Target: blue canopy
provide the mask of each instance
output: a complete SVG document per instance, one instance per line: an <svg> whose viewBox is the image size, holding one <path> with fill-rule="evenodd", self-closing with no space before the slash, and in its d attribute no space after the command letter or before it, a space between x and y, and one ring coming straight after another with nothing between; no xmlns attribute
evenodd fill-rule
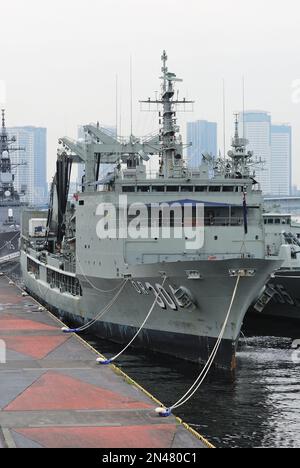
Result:
<svg viewBox="0 0 300 468"><path fill-rule="evenodd" d="M165 203L171 205L176 203L182 205L186 205L188 204L193 206L197 206L198 204L202 204L206 207L226 207L230 208L231 206L236 207L238 207L242 205L237 205L219 202L211 202L198 200L186 199L181 199L183 200L178 200L162 202L159 202L159 204Z"/></svg>

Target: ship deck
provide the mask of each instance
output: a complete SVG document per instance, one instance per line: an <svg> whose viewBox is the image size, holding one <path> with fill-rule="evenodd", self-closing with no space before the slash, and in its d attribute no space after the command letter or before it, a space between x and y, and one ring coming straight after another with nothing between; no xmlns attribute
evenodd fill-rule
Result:
<svg viewBox="0 0 300 468"><path fill-rule="evenodd" d="M191 448L195 449L211 447L207 441L174 416L166 419L156 415L155 410L159 403L115 366L101 367L95 363L99 354L79 337L75 335L63 335L61 331L62 323L49 312L44 309L31 297L22 295L22 290L3 275L0 279L0 448ZM6 360L4 354L6 348Z"/></svg>

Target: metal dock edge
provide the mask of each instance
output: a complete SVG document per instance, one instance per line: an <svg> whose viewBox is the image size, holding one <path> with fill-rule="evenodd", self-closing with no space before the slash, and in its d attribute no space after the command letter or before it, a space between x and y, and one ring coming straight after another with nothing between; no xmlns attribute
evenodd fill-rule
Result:
<svg viewBox="0 0 300 468"><path fill-rule="evenodd" d="M155 449L184 448L215 448L209 442L180 419L173 416L167 419L158 417L155 413L155 407L162 404L148 392L116 366L98 367L96 359L100 354L81 338L76 335L63 335L61 329L62 323L34 299L29 296L22 297L22 290L3 275L0 279L0 448L151 448Z"/></svg>

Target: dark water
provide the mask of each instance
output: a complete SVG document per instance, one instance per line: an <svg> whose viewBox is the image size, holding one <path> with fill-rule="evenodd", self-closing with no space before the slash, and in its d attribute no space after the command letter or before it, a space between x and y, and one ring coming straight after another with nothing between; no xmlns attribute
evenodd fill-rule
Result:
<svg viewBox="0 0 300 468"><path fill-rule="evenodd" d="M241 345L238 355L238 371L234 379L215 373L211 374L201 389L184 407L177 409L175 413L197 430L216 446L221 448L254 447L300 447L300 365L293 364L291 348L292 338L264 337L249 337L241 340ZM194 381L199 371L193 366L175 359L135 350L131 350L121 357L117 365L167 406L172 405L184 394ZM119 351L123 347L86 336L89 342L105 355L110 356Z"/></svg>
<svg viewBox="0 0 300 468"><path fill-rule="evenodd" d="M273 320L260 321L254 319L248 320L244 332L246 336L242 339L238 355L238 369L235 379L219 374L211 373L199 392L183 407L174 412L205 436L215 445L222 448L249 447L300 447L300 364L293 363L291 347L292 340L300 337L299 324L278 323ZM195 366L170 358L152 353L130 349L118 360L117 365L166 405L170 406L180 398L193 383L199 372ZM110 343L86 335L82 336L102 353L109 357L119 352L123 346ZM263 334L267 336L256 337Z"/></svg>

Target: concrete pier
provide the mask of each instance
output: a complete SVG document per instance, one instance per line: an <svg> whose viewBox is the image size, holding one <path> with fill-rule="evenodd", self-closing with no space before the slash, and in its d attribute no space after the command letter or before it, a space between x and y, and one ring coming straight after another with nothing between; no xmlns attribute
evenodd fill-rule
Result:
<svg viewBox="0 0 300 468"><path fill-rule="evenodd" d="M194 449L212 447L205 439L173 416L167 419L161 418L154 413L159 403L115 366L101 367L95 363L99 354L81 339L73 335L63 335L61 331L62 324L54 316L44 309L31 297L22 295L22 291L4 276L0 278L0 448L190 448Z"/></svg>

